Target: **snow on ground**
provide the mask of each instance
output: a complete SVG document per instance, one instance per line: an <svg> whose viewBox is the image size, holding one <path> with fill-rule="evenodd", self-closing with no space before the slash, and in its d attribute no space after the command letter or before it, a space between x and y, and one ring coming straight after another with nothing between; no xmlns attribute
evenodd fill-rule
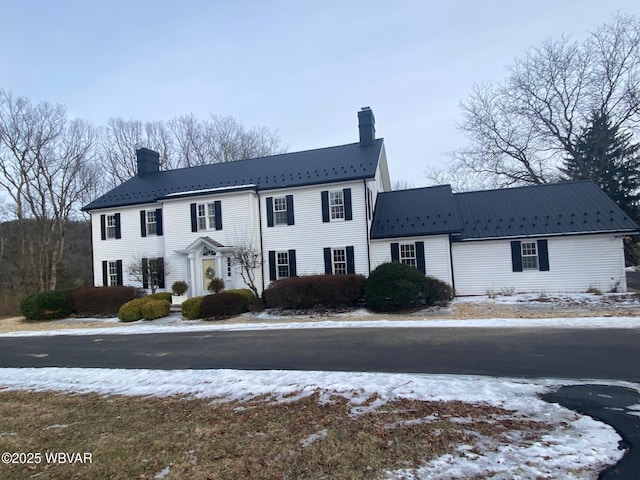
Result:
<svg viewBox="0 0 640 480"><path fill-rule="evenodd" d="M239 331L281 329L359 328L443 328L458 327L481 328L618 328L631 329L640 328L640 317L594 317L560 318L503 318L481 319L441 319L387 320L382 319L366 320L367 314L365 310L349 314L350 317L359 317L364 320L347 321L338 316L331 320L292 322L282 321L286 318L265 314L258 315L256 323L239 323L223 324L212 321L184 321L178 313L153 321L140 321L123 324L115 319L77 319L83 322L110 323L113 327L88 328L10 332L0 334L1 337L72 335L150 334L157 333L216 331ZM73 323L74 319L57 321L57 323Z"/></svg>
<svg viewBox="0 0 640 480"><path fill-rule="evenodd" d="M534 420L552 423L557 426L539 442L527 441L514 432L514 441L507 445L485 438L478 438L475 445L461 446L456 453L434 459L415 472L403 471L388 472L388 478L444 479L494 475L490 478L596 478L599 471L619 460L624 453L616 448L620 438L611 427L556 405L539 400L538 394L578 382L570 380L529 380L472 376L335 372L207 370L122 370L66 368L0 368L0 388L40 391L50 390L67 392L153 396L187 395L199 398L212 398L216 401L253 399L263 394L280 401L292 401L321 390L320 401L329 401L332 395L341 395L353 404L352 414L357 415L397 398L442 401L458 400L473 403L488 404L516 411L513 416L524 415ZM363 406L364 402L376 393L380 398L371 405ZM640 390L640 384L613 382L617 384ZM306 441L321 441L323 433L319 433Z"/></svg>

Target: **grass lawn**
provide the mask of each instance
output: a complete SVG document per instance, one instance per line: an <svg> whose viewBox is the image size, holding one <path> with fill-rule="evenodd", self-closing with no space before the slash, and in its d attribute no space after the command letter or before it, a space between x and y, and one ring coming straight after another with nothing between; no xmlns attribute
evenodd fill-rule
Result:
<svg viewBox="0 0 640 480"><path fill-rule="evenodd" d="M396 400L371 408L360 405L357 410L344 398L335 395L329 402L319 402L318 394L295 400L275 402L265 397L248 401L216 401L177 397L168 398L61 394L5 391L0 393L0 452L34 452L42 455L40 463L0 465L0 477L10 479L190 479L342 479L385 478L385 471L415 468L429 459L447 453L455 454L460 445L472 445L482 438L498 445L513 443L515 438L538 441L552 427L497 407L472 405L467 403ZM57 452L91 454L91 463L47 463L44 455ZM372 407L376 404L376 397L367 402Z"/></svg>

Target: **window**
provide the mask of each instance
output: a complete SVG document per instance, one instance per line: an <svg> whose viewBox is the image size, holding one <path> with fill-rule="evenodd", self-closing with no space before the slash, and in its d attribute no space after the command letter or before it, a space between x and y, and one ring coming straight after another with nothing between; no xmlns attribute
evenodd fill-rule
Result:
<svg viewBox="0 0 640 480"><path fill-rule="evenodd" d="M150 210L146 212L146 231L148 235L155 235L158 233L157 228L157 216L155 210Z"/></svg>
<svg viewBox="0 0 640 480"><path fill-rule="evenodd" d="M117 225L117 220L115 215L107 215L106 218L106 238L111 239L115 239L116 237Z"/></svg>
<svg viewBox="0 0 640 480"><path fill-rule="evenodd" d="M402 263L416 268L416 251L414 242L409 244L400 244L399 257L400 263Z"/></svg>
<svg viewBox="0 0 640 480"><path fill-rule="evenodd" d="M286 197L276 197L273 199L273 203L274 225L288 225L287 204Z"/></svg>
<svg viewBox="0 0 640 480"><path fill-rule="evenodd" d="M345 217L344 198L343 191L339 190L340 191L333 191L329 192L330 208L330 216L331 220L344 219Z"/></svg>
<svg viewBox="0 0 640 480"><path fill-rule="evenodd" d="M219 201L208 203L191 203L191 231L195 232L207 230L222 230L221 202Z"/></svg>
<svg viewBox="0 0 640 480"><path fill-rule="evenodd" d="M538 259L537 246L536 242L521 242L521 248L522 266L523 270L538 270Z"/></svg>
<svg viewBox="0 0 640 480"><path fill-rule="evenodd" d="M276 259L277 279L290 277L289 260L289 253L286 251L282 252L276 252Z"/></svg>
<svg viewBox="0 0 640 480"><path fill-rule="evenodd" d="M118 273L118 266L116 261L109 261L108 264L108 285L110 286L114 286L118 285L119 274Z"/></svg>
<svg viewBox="0 0 640 480"><path fill-rule="evenodd" d="M215 207L213 203L207 204L197 204L197 211L198 231L203 230L211 229L215 229Z"/></svg>
<svg viewBox="0 0 640 480"><path fill-rule="evenodd" d="M332 252L332 268L334 274L347 274L347 260L346 253L345 249L334 249Z"/></svg>

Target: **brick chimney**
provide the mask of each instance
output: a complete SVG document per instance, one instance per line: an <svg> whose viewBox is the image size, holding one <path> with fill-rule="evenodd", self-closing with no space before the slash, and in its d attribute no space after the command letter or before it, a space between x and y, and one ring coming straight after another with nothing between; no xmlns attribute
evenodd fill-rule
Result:
<svg viewBox="0 0 640 480"><path fill-rule="evenodd" d="M359 132L360 146L367 146L372 145L375 139L375 121L373 113L370 107L362 107L358 113L359 127Z"/></svg>
<svg viewBox="0 0 640 480"><path fill-rule="evenodd" d="M141 148L136 150L137 162L137 169L138 173L137 175L141 177L154 172L158 172L160 164L159 153L149 149L145 148Z"/></svg>

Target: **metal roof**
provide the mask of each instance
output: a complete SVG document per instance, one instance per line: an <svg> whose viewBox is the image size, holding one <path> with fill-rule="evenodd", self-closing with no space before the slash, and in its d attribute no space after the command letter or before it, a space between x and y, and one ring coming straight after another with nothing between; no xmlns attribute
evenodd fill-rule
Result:
<svg viewBox="0 0 640 480"><path fill-rule="evenodd" d="M168 196L191 195L208 191L212 193L217 189L238 186L249 186L256 190L265 190L370 178L374 178L383 146L383 139L375 139L372 145L362 146L358 143L344 145L217 164L154 172L132 178L83 207L85 211L131 205L152 203Z"/></svg>
<svg viewBox="0 0 640 480"><path fill-rule="evenodd" d="M454 203L450 185L386 192L380 193L377 197L375 210L371 230L371 239L416 236L461 232L461 226Z"/></svg>
<svg viewBox="0 0 640 480"><path fill-rule="evenodd" d="M453 194L449 185L381 193L378 197L371 232L372 239L430 235L451 233L454 240L477 240L482 239L608 232L630 233L639 230L636 224L599 188L592 181L580 181Z"/></svg>
<svg viewBox="0 0 640 480"><path fill-rule="evenodd" d="M579 181L482 191L459 193L453 195L454 200L462 226L460 240L478 240L476 239L594 233L603 232L630 232L638 230L638 226L592 181Z"/></svg>

